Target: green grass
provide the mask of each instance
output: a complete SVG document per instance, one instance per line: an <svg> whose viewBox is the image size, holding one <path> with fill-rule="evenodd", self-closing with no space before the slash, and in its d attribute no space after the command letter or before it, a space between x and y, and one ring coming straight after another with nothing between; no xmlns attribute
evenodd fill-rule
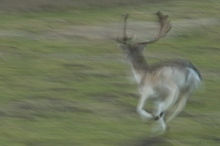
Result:
<svg viewBox="0 0 220 146"><path fill-rule="evenodd" d="M111 4L100 3L96 5L92 3L91 6L79 2L77 8L71 6L64 9L33 11L26 12L18 10L2 12L0 16L0 87L1 91L0 102L0 145L7 146L98 146L134 145L139 146L143 145L174 146L208 145L213 146L218 145L220 138L219 96L220 46L219 38L220 27L218 23L206 26L200 26L171 36L149 46L145 53L151 63L167 59L180 57L191 61L200 69L204 79L202 89L194 94L183 113L170 124L170 129L163 135L159 137L151 137L151 127L154 123L142 123L135 111L139 96L136 84L129 81L128 78L130 71L129 65L123 62L122 52L112 40L89 38L85 36L63 36L58 33L56 37L49 38L46 34L60 30L66 30L79 26L97 26L121 21L121 15L127 12L131 13L131 21L155 21L153 13L160 9L170 15L170 19L174 22L178 21L202 19L219 19L219 8L220 4L217 0L205 1L148 1L148 3L141 0L135 4L131 0L126 6L115 1Z"/></svg>

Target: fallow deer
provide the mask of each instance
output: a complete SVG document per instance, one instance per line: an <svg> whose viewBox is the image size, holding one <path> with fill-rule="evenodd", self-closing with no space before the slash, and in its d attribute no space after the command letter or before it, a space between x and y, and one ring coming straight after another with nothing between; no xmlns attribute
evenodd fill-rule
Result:
<svg viewBox="0 0 220 146"><path fill-rule="evenodd" d="M116 40L119 44L119 45L125 53L127 58L131 65L134 76L138 84L139 89L141 96L139 103L137 107L137 113L145 120L154 119L158 124L159 131L163 133L166 129L166 123L176 117L184 108L188 99L193 92L197 89L200 84L202 80L201 75L199 71L191 62L183 60L171 60L152 65L149 65L145 59L143 52L145 46L153 43L166 36L166 34L170 31L171 27L171 23L168 19L168 15L164 15L160 12L158 12L157 15L159 19L160 27L159 32L154 39L143 42L132 42L132 37L128 37L126 31L128 15L127 13L124 19L123 37L119 38L116 38ZM151 113L147 112L144 108L146 101L151 98L153 98L156 104L155 105L156 113ZM168 109L173 111L172 114L167 117L166 113Z"/></svg>

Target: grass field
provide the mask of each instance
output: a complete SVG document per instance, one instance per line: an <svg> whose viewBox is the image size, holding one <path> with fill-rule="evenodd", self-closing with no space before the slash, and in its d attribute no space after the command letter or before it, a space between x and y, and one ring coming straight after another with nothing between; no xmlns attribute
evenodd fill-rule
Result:
<svg viewBox="0 0 220 146"><path fill-rule="evenodd" d="M10 1L2 0L0 4L0 91L0 146L7 146L139 146L217 146L220 142L220 83L220 14L220 0L212 0L208 1L202 0L187 1L161 0L125 0L119 1L96 0L92 1L86 0L77 1L65 0L61 1L43 0L35 1L21 0L19 4L14 0ZM122 52L113 40L116 35L120 34L122 17L126 12L130 13L129 24L130 33L136 32L137 40L142 40L153 37L156 30L154 13L159 10L168 14L172 20L173 28L167 37L154 44L144 51L149 63L175 58L182 58L192 61L200 70L204 79L201 89L195 93L189 101L184 111L169 125L169 129L164 135L157 137L151 137L151 129L152 123L143 123L135 112L139 97L136 84L130 80L130 67L124 60Z"/></svg>

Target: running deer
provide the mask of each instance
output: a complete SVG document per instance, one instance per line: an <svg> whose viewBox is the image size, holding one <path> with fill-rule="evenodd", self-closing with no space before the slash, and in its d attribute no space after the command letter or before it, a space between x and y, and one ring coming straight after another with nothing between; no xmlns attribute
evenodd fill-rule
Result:
<svg viewBox="0 0 220 146"><path fill-rule="evenodd" d="M170 31L171 27L171 23L168 19L168 15L164 15L160 12L158 12L157 15L159 19L160 27L159 32L154 39L141 42L131 43L132 37L128 37L126 31L128 14L125 15L124 22L123 34L122 38L115 38L119 45L125 53L128 61L131 65L134 76L138 84L139 90L141 95L139 103L137 107L137 112L144 120L148 120L153 119L158 123L158 130L162 132L166 131L166 123L170 121L176 117L184 108L188 99L193 92L197 89L200 84L202 80L201 75L199 71L191 62L183 60L171 60L152 65L149 65L145 59L143 52L145 46L156 42L160 39L166 36L166 34ZM146 103L150 98L154 99L155 103L155 113L150 113L145 110L144 107ZM172 113L170 115L166 112L171 109Z"/></svg>

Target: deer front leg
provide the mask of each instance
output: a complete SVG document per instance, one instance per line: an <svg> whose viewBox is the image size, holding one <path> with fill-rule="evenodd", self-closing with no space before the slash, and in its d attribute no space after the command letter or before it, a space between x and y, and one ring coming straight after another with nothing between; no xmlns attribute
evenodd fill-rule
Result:
<svg viewBox="0 0 220 146"><path fill-rule="evenodd" d="M147 121L153 118L152 114L149 113L145 111L144 107L146 103L147 99L148 100L150 96L150 94L145 94L147 95L142 95L140 99L139 103L137 107L137 112L144 121Z"/></svg>

